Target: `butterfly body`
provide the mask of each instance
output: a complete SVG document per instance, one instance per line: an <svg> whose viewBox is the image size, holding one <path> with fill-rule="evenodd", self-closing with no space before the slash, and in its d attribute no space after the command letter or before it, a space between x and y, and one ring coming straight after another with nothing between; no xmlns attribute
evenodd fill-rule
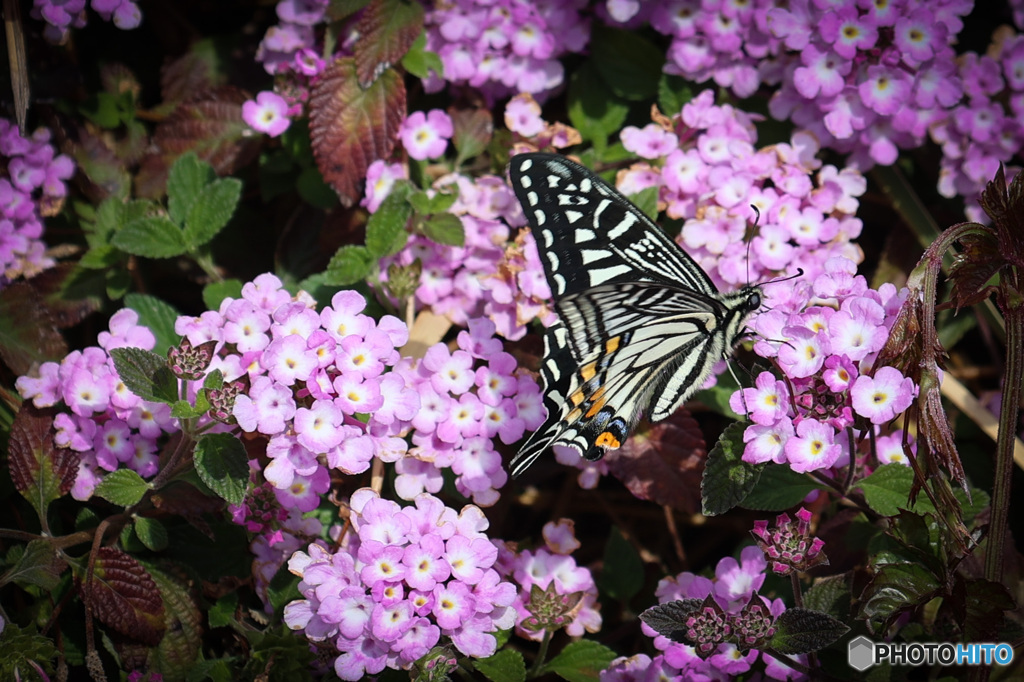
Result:
<svg viewBox="0 0 1024 682"><path fill-rule="evenodd" d="M511 183L531 226L560 320L547 329L541 370L548 418L529 438L511 464L513 476L521 474L549 445L570 447L589 460L600 459L607 450L620 447L645 413L654 422L667 418L710 377L714 363L728 356L749 315L761 306L760 289L751 286L732 293L720 294L705 272L651 220L610 185L584 167L557 155L534 153L515 156L510 165Z"/></svg>

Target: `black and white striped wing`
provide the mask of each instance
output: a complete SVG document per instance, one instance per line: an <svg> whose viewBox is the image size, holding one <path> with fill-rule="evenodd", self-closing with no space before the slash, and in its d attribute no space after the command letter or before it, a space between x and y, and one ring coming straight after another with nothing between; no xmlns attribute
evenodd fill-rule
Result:
<svg viewBox="0 0 1024 682"><path fill-rule="evenodd" d="M544 425L529 437L512 464L513 476L520 474L550 445L566 445L592 461L622 444L645 413L654 422L668 417L709 378L714 363L726 356L750 312L760 307L760 293L755 287L722 296L695 262L623 196L583 167L555 155L527 154L514 157L510 171L514 188L527 213L555 299L559 322L547 330L541 372L548 415Z"/></svg>

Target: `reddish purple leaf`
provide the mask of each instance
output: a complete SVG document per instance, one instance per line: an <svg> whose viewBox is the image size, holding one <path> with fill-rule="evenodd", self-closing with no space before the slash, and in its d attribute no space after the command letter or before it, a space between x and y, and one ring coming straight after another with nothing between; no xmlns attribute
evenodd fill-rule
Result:
<svg viewBox="0 0 1024 682"><path fill-rule="evenodd" d="M360 37L355 47L356 70L361 88L367 88L387 69L400 61L422 30L424 13L421 3L407 0L373 0L362 13L357 24L357 31Z"/></svg>
<svg viewBox="0 0 1024 682"><path fill-rule="evenodd" d="M67 348L50 311L43 303L42 297L31 283L16 282L0 292L0 357L13 372L20 375L28 372L34 363L58 359L67 353Z"/></svg>
<svg viewBox="0 0 1024 682"><path fill-rule="evenodd" d="M164 605L154 580L142 565L129 555L113 547L101 547L98 552L91 580L83 583L82 588L83 601L94 617L122 635L151 646L158 645L165 631Z"/></svg>
<svg viewBox="0 0 1024 682"><path fill-rule="evenodd" d="M230 175L253 159L258 152L261 142L259 137L253 137L241 114L241 105L250 98L247 93L235 87L223 87L201 93L180 105L157 126L153 139L156 150L143 160L136 181L136 195L147 198L160 198L165 193L167 174L174 161L187 151L194 151L199 158L211 164L218 175Z"/></svg>
<svg viewBox="0 0 1024 682"><path fill-rule="evenodd" d="M406 93L401 77L392 69L387 69L367 90L359 86L354 58L343 58L336 61L324 74L313 90L310 101L310 130L312 145L319 169L324 178L337 192L343 205L351 206L357 198L368 167L373 161L388 157L393 149L406 107Z"/></svg>
<svg viewBox="0 0 1024 682"><path fill-rule="evenodd" d="M706 446L698 424L686 410L679 410L671 417L635 434L617 451L608 457L609 470L638 498L693 514L700 508L700 489L703 464L706 458Z"/></svg>
<svg viewBox="0 0 1024 682"><path fill-rule="evenodd" d="M16 488L33 506L41 517L45 514L49 503L69 492L77 476L80 454L68 448L57 448L53 441L53 419L56 411L50 408L41 409L35 407L29 402L24 402L14 420L10 434L8 464L11 478Z"/></svg>

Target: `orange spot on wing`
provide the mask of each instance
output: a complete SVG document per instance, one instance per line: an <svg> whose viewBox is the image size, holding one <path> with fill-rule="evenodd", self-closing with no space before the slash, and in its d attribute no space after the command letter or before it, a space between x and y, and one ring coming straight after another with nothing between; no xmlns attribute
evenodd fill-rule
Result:
<svg viewBox="0 0 1024 682"><path fill-rule="evenodd" d="M604 396L605 390L603 386L601 386L591 395L591 406L587 411L585 416L590 419L597 414L606 404L606 400Z"/></svg>
<svg viewBox="0 0 1024 682"><path fill-rule="evenodd" d="M605 431L598 436L595 441L596 445L612 449L616 449L620 447L621 444L614 434L608 431Z"/></svg>

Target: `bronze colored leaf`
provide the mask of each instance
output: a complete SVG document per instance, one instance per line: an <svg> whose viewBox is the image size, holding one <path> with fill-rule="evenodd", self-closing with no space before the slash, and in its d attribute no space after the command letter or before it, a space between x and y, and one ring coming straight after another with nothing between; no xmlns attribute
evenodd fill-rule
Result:
<svg viewBox="0 0 1024 682"><path fill-rule="evenodd" d="M190 97L193 93L206 91L217 85L221 85L225 79L222 74L218 74L218 58L214 42L210 40L203 40L193 44L186 53L165 64L161 71L161 93L164 101L159 107L165 111Z"/></svg>
<svg viewBox="0 0 1024 682"><path fill-rule="evenodd" d="M394 69L386 69L368 89L361 88L358 82L354 57L340 58L326 71L312 92L310 102L310 130L312 146L321 174L338 194L343 205L351 206L357 198L368 167L373 161L388 157L394 147L398 131L405 114L406 94L402 79Z"/></svg>
<svg viewBox="0 0 1024 682"><path fill-rule="evenodd" d="M38 408L26 401L21 407L11 427L8 462L11 478L16 488L33 506L41 518L45 515L49 503L69 492L77 476L80 454L68 448L56 448L53 441L53 419L56 411L51 408Z"/></svg>
<svg viewBox="0 0 1024 682"><path fill-rule="evenodd" d="M225 86L201 93L180 105L157 126L153 139L157 151L147 156L142 162L136 181L136 195L145 198L161 198L165 192L168 170L175 160L187 151L195 151L199 158L211 164L218 175L230 175L253 159L258 152L261 143L259 137L253 137L241 114L241 105L250 98L246 92L234 87Z"/></svg>
<svg viewBox="0 0 1024 682"><path fill-rule="evenodd" d="M61 329L71 327L79 323L89 315L99 310L103 303L101 299L70 284L70 279L76 271L76 266L72 263L60 263L30 280L30 284L38 291L51 315L54 324ZM54 357L61 357L67 353L62 340L62 348L55 353Z"/></svg>
<svg viewBox="0 0 1024 682"><path fill-rule="evenodd" d="M699 509L702 470L707 453L703 436L697 423L686 410L679 410L669 418L635 434L616 452L607 458L610 471L639 499L652 501L691 514Z"/></svg>
<svg viewBox="0 0 1024 682"><path fill-rule="evenodd" d="M18 281L0 291L0 357L14 373L19 375L27 373L35 363L59 359L68 352L65 342L58 330L49 309L43 304L42 297L30 283Z"/></svg>
<svg viewBox="0 0 1024 682"><path fill-rule="evenodd" d="M357 24L357 31L360 37L355 50L356 69L361 88L368 88L388 68L399 62L409 49L422 30L424 13L422 5L418 2L406 0L373 0L362 13Z"/></svg>
<svg viewBox="0 0 1024 682"><path fill-rule="evenodd" d="M481 108L473 109L449 109L449 114L452 118L454 134L453 141L460 158L465 159L474 158L483 152L491 141L494 131L493 117L488 109Z"/></svg>
<svg viewBox="0 0 1024 682"><path fill-rule="evenodd" d="M101 547L98 551L91 580L82 583L82 595L85 605L96 618L119 633L144 644L154 646L160 643L165 631L165 608L155 582L143 566L131 556L113 547Z"/></svg>

